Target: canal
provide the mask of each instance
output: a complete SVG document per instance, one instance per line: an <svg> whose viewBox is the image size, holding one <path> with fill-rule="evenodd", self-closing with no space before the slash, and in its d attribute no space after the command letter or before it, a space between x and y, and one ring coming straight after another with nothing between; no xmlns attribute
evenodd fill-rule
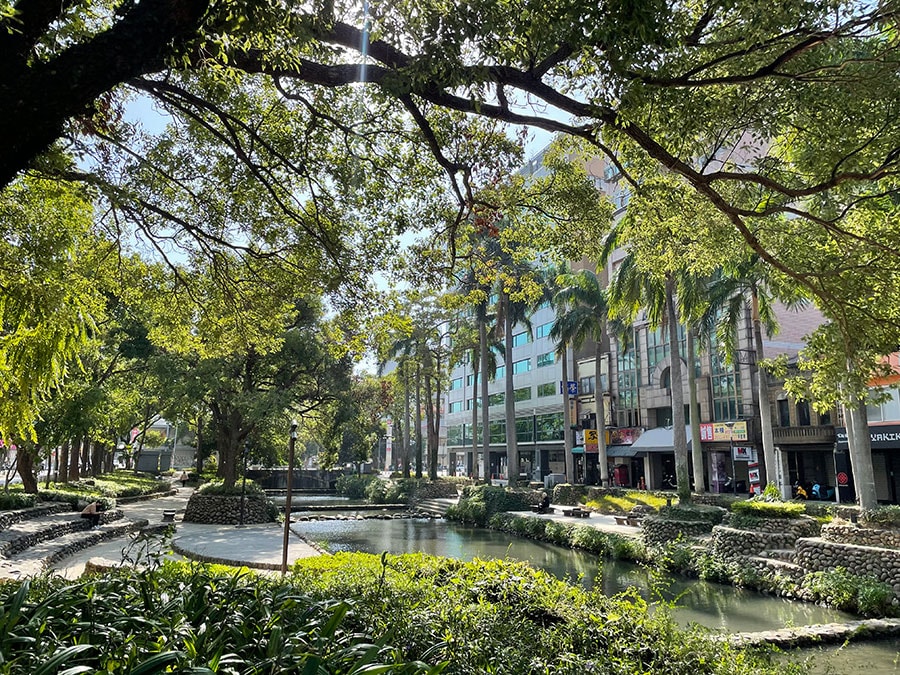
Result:
<svg viewBox="0 0 900 675"><path fill-rule="evenodd" d="M297 523L296 529L331 552L358 551L376 554L418 552L464 560L497 558L525 561L559 578L591 588L600 588L608 596L634 586L650 603L662 599L675 601L674 617L682 625L695 623L716 631L731 632L759 631L810 624L851 621L857 616L807 603L791 601L729 586L677 577L665 581L663 586L656 585L645 568L633 563L604 560L593 554L567 549L490 530L463 526L442 520L409 519L355 520L315 520ZM855 643L843 648L834 646L813 650L799 650L793 655L811 659L814 673L865 673L873 675L900 674L897 659L899 644L896 640L872 643Z"/></svg>

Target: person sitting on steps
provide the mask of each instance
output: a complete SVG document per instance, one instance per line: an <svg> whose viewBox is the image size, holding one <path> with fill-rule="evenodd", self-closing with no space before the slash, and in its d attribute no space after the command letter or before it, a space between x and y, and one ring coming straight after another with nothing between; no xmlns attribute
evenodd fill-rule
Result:
<svg viewBox="0 0 900 675"><path fill-rule="evenodd" d="M543 492L541 501L539 505L539 513L545 513L549 510L551 501L549 495L545 492Z"/></svg>
<svg viewBox="0 0 900 675"><path fill-rule="evenodd" d="M89 519L90 523L92 529L99 527L100 523L101 514L104 509L102 504L98 501L93 501L86 506L81 512L81 517Z"/></svg>

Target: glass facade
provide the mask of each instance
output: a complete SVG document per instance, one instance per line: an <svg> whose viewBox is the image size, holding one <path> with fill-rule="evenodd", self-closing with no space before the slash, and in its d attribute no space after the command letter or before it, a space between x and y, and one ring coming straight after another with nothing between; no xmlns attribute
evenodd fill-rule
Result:
<svg viewBox="0 0 900 675"><path fill-rule="evenodd" d="M539 339L541 338L548 337L553 326L553 322L547 322L536 327L535 332L535 339Z"/></svg>
<svg viewBox="0 0 900 675"><path fill-rule="evenodd" d="M634 338L626 350L617 352L617 382L618 400L616 408L616 422L619 427L635 427L640 425L639 396L638 392L640 363L639 352L639 332L633 331Z"/></svg>
<svg viewBox="0 0 900 675"><path fill-rule="evenodd" d="M513 335L513 348L525 345L531 342L531 337L530 332L526 331Z"/></svg>
<svg viewBox="0 0 900 675"><path fill-rule="evenodd" d="M448 412L452 414L453 413L457 413L462 412L463 408L463 401L462 400L458 401L454 401L449 404Z"/></svg>
<svg viewBox="0 0 900 675"><path fill-rule="evenodd" d="M461 389L463 385L463 378L461 377L451 379L450 388L451 391Z"/></svg>
<svg viewBox="0 0 900 675"><path fill-rule="evenodd" d="M555 362L555 352L548 352L543 354L538 355L537 360L537 368L553 365Z"/></svg>
<svg viewBox="0 0 900 675"><path fill-rule="evenodd" d="M538 385L537 390L537 396L541 397L554 396L557 392L557 384L554 382L549 382Z"/></svg>
<svg viewBox="0 0 900 675"><path fill-rule="evenodd" d="M726 365L717 351L713 350L710 354L710 375L713 404L713 422L725 422L739 419L744 416L743 403L741 393L740 371L735 370L734 365ZM715 339L710 340L715 345Z"/></svg>
<svg viewBox="0 0 900 675"><path fill-rule="evenodd" d="M519 374L531 371L531 359L522 359L524 360L515 361L513 364L513 374Z"/></svg>
<svg viewBox="0 0 900 675"><path fill-rule="evenodd" d="M497 392L499 393L490 394L488 398L489 402L489 406L493 406L502 405L505 403L505 392Z"/></svg>
<svg viewBox="0 0 900 675"><path fill-rule="evenodd" d="M526 400L530 400L532 397L532 390L530 386L528 387L518 388L514 390L514 395L516 403L517 402Z"/></svg>
<svg viewBox="0 0 900 675"><path fill-rule="evenodd" d="M563 440L563 412L555 413L536 415L537 441L552 441Z"/></svg>

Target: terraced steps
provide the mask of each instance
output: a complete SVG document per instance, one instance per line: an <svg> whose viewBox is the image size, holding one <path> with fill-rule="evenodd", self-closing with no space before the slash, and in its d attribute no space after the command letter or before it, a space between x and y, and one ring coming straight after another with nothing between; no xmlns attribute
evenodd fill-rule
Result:
<svg viewBox="0 0 900 675"><path fill-rule="evenodd" d="M458 499L442 498L434 498L432 499L425 499L416 503L415 507L417 511L428 513L437 516L441 517L445 516L449 507L457 503Z"/></svg>

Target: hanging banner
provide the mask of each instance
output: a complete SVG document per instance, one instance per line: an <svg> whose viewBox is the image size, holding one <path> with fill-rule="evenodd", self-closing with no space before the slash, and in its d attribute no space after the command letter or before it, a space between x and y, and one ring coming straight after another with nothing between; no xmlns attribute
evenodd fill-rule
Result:
<svg viewBox="0 0 900 675"><path fill-rule="evenodd" d="M586 453L599 453L599 440L598 431L595 429L584 429L584 445Z"/></svg>

